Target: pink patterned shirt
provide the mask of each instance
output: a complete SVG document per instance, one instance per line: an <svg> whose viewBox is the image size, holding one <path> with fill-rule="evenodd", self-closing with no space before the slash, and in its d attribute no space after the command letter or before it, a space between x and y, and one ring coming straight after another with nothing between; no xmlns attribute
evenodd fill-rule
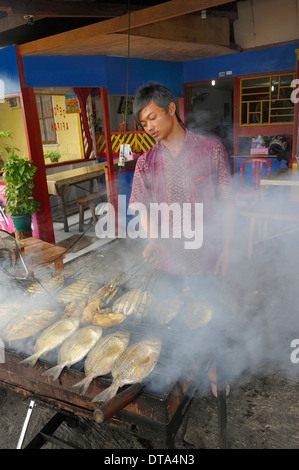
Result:
<svg viewBox="0 0 299 470"><path fill-rule="evenodd" d="M182 208L184 203L190 203L191 211L193 219L195 214L194 203L203 203L203 242L201 247L197 249L186 249L184 230L184 221L180 219L181 236L174 235L174 229L178 219L173 215L172 211L169 212L169 237L161 240L165 255L161 261L161 269L174 274L195 274L212 273L218 256L221 250L221 226L218 200L233 197L232 182L227 153L221 142L215 139L198 135L186 129L185 139L178 156L174 158L166 147L161 142L157 142L149 151L139 157L136 165L129 207L137 210L137 204L142 203L149 210L151 203L166 204L179 203ZM199 229L194 220L193 230Z"/></svg>

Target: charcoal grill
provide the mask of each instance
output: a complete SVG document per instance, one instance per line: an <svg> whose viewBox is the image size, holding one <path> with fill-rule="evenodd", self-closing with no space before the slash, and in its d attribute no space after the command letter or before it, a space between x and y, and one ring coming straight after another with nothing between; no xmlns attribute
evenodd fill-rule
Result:
<svg viewBox="0 0 299 470"><path fill-rule="evenodd" d="M106 422L110 425L122 429L126 426L139 437L151 441L156 448L173 448L175 436L195 392L199 382L215 353L216 338L213 342L213 322L206 326L200 333L196 332L196 339L202 346L195 359L189 362L188 368L184 365L176 376L169 372L168 367L169 357L180 343L180 328L158 327L150 324L146 325L132 320L127 320L113 329L128 329L131 334L131 343L143 339L147 336L163 335L164 340L159 362L145 384L138 388L133 389L137 396L123 408L119 410ZM83 397L69 388L83 378L83 364L76 365L69 369L64 369L57 381L53 381L51 377L42 376L42 372L53 366L53 361L39 360L33 368L28 367L20 363L27 355L17 349L6 346L5 351L5 362L0 364L0 386L21 394L26 397L49 406L57 412L54 418L48 427L53 433L62 421L70 416L84 417L94 421L99 404L92 402L92 398L111 384L111 377L100 377L93 380ZM225 437L226 411L225 395L221 391L218 395L219 405L219 447L225 447ZM36 438L27 446L32 447L40 445L45 437L43 432L43 440L39 432ZM190 333L190 342L195 341L194 333ZM122 392L130 391L130 387L123 387Z"/></svg>

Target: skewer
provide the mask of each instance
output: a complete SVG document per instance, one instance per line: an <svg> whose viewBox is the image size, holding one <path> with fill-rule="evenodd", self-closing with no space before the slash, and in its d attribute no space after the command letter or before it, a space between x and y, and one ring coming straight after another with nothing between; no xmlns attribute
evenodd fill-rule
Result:
<svg viewBox="0 0 299 470"><path fill-rule="evenodd" d="M29 406L26 416L21 432L17 446L17 449L21 449L22 447L23 442L27 429L32 412L35 405L35 401L33 400L31 400Z"/></svg>

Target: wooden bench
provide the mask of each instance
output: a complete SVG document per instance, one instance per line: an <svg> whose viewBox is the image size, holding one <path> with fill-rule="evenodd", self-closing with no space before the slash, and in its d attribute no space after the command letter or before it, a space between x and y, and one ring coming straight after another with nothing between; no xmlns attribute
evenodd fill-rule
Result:
<svg viewBox="0 0 299 470"><path fill-rule="evenodd" d="M107 196L107 192L105 188L103 190L96 193L92 193L86 196L76 199L74 202L79 205L79 232L83 232L84 230L84 209L89 208L91 212L92 217L95 222L97 222L97 217L95 213L95 210L94 201L103 197L103 196Z"/></svg>
<svg viewBox="0 0 299 470"><path fill-rule="evenodd" d="M25 263L26 267L28 268L29 272L33 272L35 268L46 266L50 264L54 263L55 274L59 274L63 271L64 267L63 261L67 252L68 252L65 248L57 246L34 237L29 237L21 240L21 254Z"/></svg>

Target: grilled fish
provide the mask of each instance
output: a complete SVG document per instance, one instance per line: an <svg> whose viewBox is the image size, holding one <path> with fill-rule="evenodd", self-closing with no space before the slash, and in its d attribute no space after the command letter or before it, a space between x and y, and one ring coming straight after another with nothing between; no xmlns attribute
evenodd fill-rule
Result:
<svg viewBox="0 0 299 470"><path fill-rule="evenodd" d="M204 326L209 323L212 318L213 314L212 308L208 303L204 302L190 302L184 307L183 316L185 322L190 329L196 329Z"/></svg>
<svg viewBox="0 0 299 470"><path fill-rule="evenodd" d="M99 393L93 400L95 402L104 402L115 396L119 388L127 384L132 384L140 382L152 372L159 358L161 347L161 341L158 339L147 339L131 345L123 352L117 360L112 370L113 381L110 387Z"/></svg>
<svg viewBox="0 0 299 470"><path fill-rule="evenodd" d="M82 324L90 323L94 325L98 325L104 328L108 328L119 324L125 320L126 316L122 314L113 313L110 308L103 308L101 299L100 300L90 302L84 310L81 319Z"/></svg>
<svg viewBox="0 0 299 470"><path fill-rule="evenodd" d="M110 373L117 359L123 351L127 348L131 334L127 332L118 331L102 337L88 354L84 364L85 378L71 387L74 388L81 388L81 395L85 394L90 384L94 378L105 375Z"/></svg>
<svg viewBox="0 0 299 470"><path fill-rule="evenodd" d="M52 376L54 381L58 378L64 367L69 367L75 364L84 358L99 339L101 336L103 331L101 327L91 326L86 326L88 327L81 328L69 337L66 340L62 345L58 354L58 365L55 366L49 369L42 374L44 376Z"/></svg>
<svg viewBox="0 0 299 470"><path fill-rule="evenodd" d="M110 282L103 286L92 295L90 296L89 301L89 302L101 300L103 308L109 305L109 304L115 297L118 293L119 291L122 287L123 280L123 275L118 275L110 281Z"/></svg>
<svg viewBox="0 0 299 470"><path fill-rule="evenodd" d="M64 313L62 318L75 317L73 318L79 317L81 316L87 301L86 299L80 300L77 299L67 304L64 310Z"/></svg>
<svg viewBox="0 0 299 470"><path fill-rule="evenodd" d="M7 342L14 341L22 339L25 339L38 333L42 330L50 325L54 321L58 314L56 311L48 310L33 310L32 312L28 313L21 314L8 323L3 330L3 334L2 338Z"/></svg>
<svg viewBox="0 0 299 470"><path fill-rule="evenodd" d="M34 296L49 294L55 293L58 290L64 285L64 276L62 275L57 275L59 276L54 276L54 277L41 283L37 282L29 286L27 290Z"/></svg>
<svg viewBox="0 0 299 470"><path fill-rule="evenodd" d="M34 354L20 362L24 364L29 364L29 366L33 367L41 355L46 353L52 350L63 343L79 326L80 320L78 319L65 319L57 321L44 330L37 340L35 344L34 350Z"/></svg>
<svg viewBox="0 0 299 470"><path fill-rule="evenodd" d="M142 291L139 287L138 289L134 289L127 292L117 299L113 304L112 309L113 313L121 313L127 316L133 314L137 320L138 319L144 318L147 314L150 307L153 301L153 297L151 293L146 291Z"/></svg>
<svg viewBox="0 0 299 470"><path fill-rule="evenodd" d="M23 305L19 303L10 303L8 304L1 304L0 307L0 331L4 328L6 324L12 321L12 319L16 318L22 310L23 309Z"/></svg>
<svg viewBox="0 0 299 470"><path fill-rule="evenodd" d="M58 301L65 302L73 302L75 298L76 300L80 301L84 299L88 300L91 294L95 292L99 288L97 284L91 283L89 279L84 278L68 286L63 288L58 294Z"/></svg>
<svg viewBox="0 0 299 470"><path fill-rule="evenodd" d="M175 297L163 299L162 301L157 304L154 310L154 314L158 322L162 325L166 325L170 323L177 315L183 306L184 302L179 296L175 296Z"/></svg>

